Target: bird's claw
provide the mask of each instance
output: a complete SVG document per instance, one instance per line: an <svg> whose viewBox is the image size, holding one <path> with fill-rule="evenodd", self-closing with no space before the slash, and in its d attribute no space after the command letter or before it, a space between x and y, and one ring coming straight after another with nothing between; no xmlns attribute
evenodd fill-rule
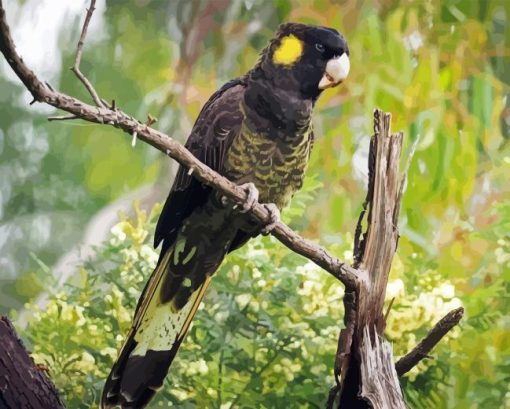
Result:
<svg viewBox="0 0 510 409"><path fill-rule="evenodd" d="M252 182L248 182L239 186L240 188L244 190L247 194L245 201L242 203L240 213L246 213L250 211L257 202L259 197L259 193L257 188Z"/></svg>
<svg viewBox="0 0 510 409"><path fill-rule="evenodd" d="M270 215L268 223L262 228L261 233L263 235L268 235L276 226L280 221L280 211L278 207L273 203L266 203L262 204L268 211Z"/></svg>
<svg viewBox="0 0 510 409"><path fill-rule="evenodd" d="M234 210L240 208L238 211L241 213L246 213L250 211L258 201L259 195L258 189L256 187L252 182L242 184L238 187L246 192L246 197L242 203L232 205ZM227 207L228 203L232 203L228 197L223 195L218 195L220 202L223 207Z"/></svg>
<svg viewBox="0 0 510 409"><path fill-rule="evenodd" d="M227 196L221 195L220 198L220 202L223 207L226 207L229 202L229 198L228 200Z"/></svg>
<svg viewBox="0 0 510 409"><path fill-rule="evenodd" d="M258 201L259 197L259 192L254 183L250 182L239 185L239 187L246 192L246 197L242 203L234 205L234 210L240 206L239 213L246 213L252 210L254 206ZM280 209L273 203L264 203L260 205L265 207L269 213L269 219L261 229L260 233L267 236L276 226L280 221ZM220 199L223 206L227 205L229 201L224 195Z"/></svg>

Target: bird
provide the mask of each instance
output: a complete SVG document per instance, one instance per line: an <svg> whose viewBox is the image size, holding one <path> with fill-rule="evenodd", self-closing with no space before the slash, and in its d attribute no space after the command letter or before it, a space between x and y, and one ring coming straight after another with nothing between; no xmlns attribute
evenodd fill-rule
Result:
<svg viewBox="0 0 510 409"><path fill-rule="evenodd" d="M202 300L214 274L227 254L239 248L253 237L270 232L279 220L281 210L288 205L294 193L301 188L314 140L312 112L318 98L325 89L337 86L347 78L350 68L350 54L346 40L336 29L299 23L283 23L262 51L253 68L244 75L228 82L212 95L202 108L185 145L196 158L246 191L246 200L240 204L232 203L214 189L200 182L184 166L179 168L155 229L154 247L161 246L159 260L143 291L136 308L131 328L106 381L101 400L101 408L144 408L163 385L164 380ZM264 226L247 214L258 201L266 207L271 217Z"/></svg>

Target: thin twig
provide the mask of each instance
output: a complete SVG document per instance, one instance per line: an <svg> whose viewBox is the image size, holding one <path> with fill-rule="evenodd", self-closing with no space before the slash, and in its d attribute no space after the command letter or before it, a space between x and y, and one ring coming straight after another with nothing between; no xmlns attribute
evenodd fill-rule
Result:
<svg viewBox="0 0 510 409"><path fill-rule="evenodd" d="M52 91L56 91L55 90L52 85L48 82L44 81L46 82L44 82L47 87Z"/></svg>
<svg viewBox="0 0 510 409"><path fill-rule="evenodd" d="M451 311L436 324L416 347L398 361L395 365L398 376L402 376L409 371L423 359L429 357L429 353L437 344L453 327L459 323L464 313L464 309L461 307Z"/></svg>
<svg viewBox="0 0 510 409"><path fill-rule="evenodd" d="M333 409L335 401L341 388L340 385L336 384L330 389L328 396L328 397L325 408L328 409Z"/></svg>
<svg viewBox="0 0 510 409"><path fill-rule="evenodd" d="M146 120L145 125L150 126L151 126L158 121L158 118L154 117L149 113Z"/></svg>
<svg viewBox="0 0 510 409"><path fill-rule="evenodd" d="M389 316L389 314L393 305L394 301L395 301L395 297L393 297L390 301L390 302L387 308L386 313L385 312L383 323L384 321L384 325L386 328L386 323Z"/></svg>
<svg viewBox="0 0 510 409"><path fill-rule="evenodd" d="M71 69L86 88L97 106L100 107L107 107L107 104L104 104L98 95L94 88L90 82L83 74L80 70L80 66L82 53L85 39L87 31L95 6L96 0L91 0L90 5L88 9L77 46L75 59L73 67Z"/></svg>
<svg viewBox="0 0 510 409"><path fill-rule="evenodd" d="M354 256L353 255L355 265L360 263L363 251L361 244L363 240L361 240L363 228L363 221L366 213L368 202L368 194L362 206L362 209L359 216L355 231L354 240L353 252Z"/></svg>

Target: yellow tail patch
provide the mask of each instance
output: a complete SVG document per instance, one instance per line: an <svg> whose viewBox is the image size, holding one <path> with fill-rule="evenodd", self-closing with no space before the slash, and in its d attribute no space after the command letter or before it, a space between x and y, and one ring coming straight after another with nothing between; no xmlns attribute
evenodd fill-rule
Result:
<svg viewBox="0 0 510 409"><path fill-rule="evenodd" d="M133 326L130 332L137 344L130 355L137 356L145 356L148 350L159 351L169 351L177 341L181 340L186 334L210 283L212 276L207 276L205 280L197 290L192 293L187 303L181 309L177 310L171 301L162 304L160 295L162 286L164 282L164 275L168 273L168 269L171 257L177 255L177 261L184 248L184 242L178 241L173 248L168 250L150 279L141 304L136 313ZM190 278L184 278L183 286L191 286ZM190 252L196 251L195 246Z"/></svg>
<svg viewBox="0 0 510 409"><path fill-rule="evenodd" d="M273 55L273 62L277 64L288 65L294 64L302 55L303 51L303 42L295 36L291 34L291 35L282 38L279 47L275 51Z"/></svg>

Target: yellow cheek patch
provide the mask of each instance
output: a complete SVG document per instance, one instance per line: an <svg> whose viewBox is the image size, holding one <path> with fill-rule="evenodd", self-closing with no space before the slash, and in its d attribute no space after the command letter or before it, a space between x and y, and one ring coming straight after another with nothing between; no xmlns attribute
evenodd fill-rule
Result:
<svg viewBox="0 0 510 409"><path fill-rule="evenodd" d="M293 35L285 36L281 40L280 46L276 49L273 55L273 61L275 64L290 65L296 62L301 56L303 52L303 42Z"/></svg>

